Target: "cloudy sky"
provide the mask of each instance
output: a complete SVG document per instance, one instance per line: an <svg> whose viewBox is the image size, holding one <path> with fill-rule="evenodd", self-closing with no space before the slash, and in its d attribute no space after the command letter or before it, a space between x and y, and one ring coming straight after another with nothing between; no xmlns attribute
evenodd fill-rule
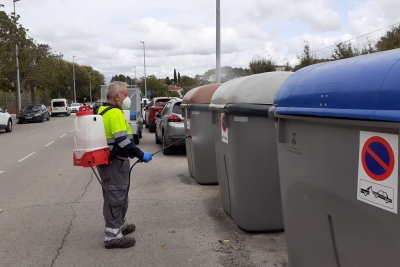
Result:
<svg viewBox="0 0 400 267"><path fill-rule="evenodd" d="M117 73L135 77L135 65L137 78L144 75L143 60L143 44L139 41L145 41L147 75L153 74L159 77L172 77L174 67L182 75L195 76L215 67L215 40L216 0L113 0L20 0L16 5L16 11L23 26L29 29L29 36L41 43L49 44L55 51L63 54L66 60L72 61L72 56L76 56L75 61L81 65L90 65L105 75L108 83L111 77ZM256 54L269 57L283 66L288 60L292 66L296 64L296 55L301 54L306 39L313 50L319 50L316 56L325 58L330 57L331 49L322 49L340 40L347 40L371 32L377 31L367 36L371 40L377 39L389 29L378 30L400 22L399 0L221 0L221 65L246 68L250 59ZM3 10L8 13L13 12L13 0L0 0L0 4L6 5ZM360 44L366 43L364 37L354 40Z"/></svg>

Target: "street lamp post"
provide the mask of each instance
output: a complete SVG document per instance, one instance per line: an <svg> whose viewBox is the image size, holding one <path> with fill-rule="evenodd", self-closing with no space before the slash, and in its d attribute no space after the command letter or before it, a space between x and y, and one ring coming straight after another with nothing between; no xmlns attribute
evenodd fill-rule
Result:
<svg viewBox="0 0 400 267"><path fill-rule="evenodd" d="M92 103L92 99L91 86L91 76L92 72L89 72L90 82L90 103Z"/></svg>
<svg viewBox="0 0 400 267"><path fill-rule="evenodd" d="M139 41L143 44L144 58L144 74L145 78L144 76L145 80L145 98L147 98L147 90L146 77L147 79L146 74L146 70L145 55L145 42L143 41Z"/></svg>
<svg viewBox="0 0 400 267"><path fill-rule="evenodd" d="M18 116L21 109L21 101L20 84L20 78L19 67L18 50L18 45L16 41L16 58L17 76L17 99L18 97L17 106L16 114L18 118ZM16 19L15 2L21 1L19 0L13 0L14 10L14 19Z"/></svg>
<svg viewBox="0 0 400 267"><path fill-rule="evenodd" d="M136 84L136 66L132 66L135 68L135 86Z"/></svg>
<svg viewBox="0 0 400 267"><path fill-rule="evenodd" d="M74 58L77 56L73 56L73 81L74 95L74 103L76 103L76 95L75 82L75 78L74 63Z"/></svg>
<svg viewBox="0 0 400 267"><path fill-rule="evenodd" d="M220 0L217 0L216 3L216 82L219 83L221 82L221 46L220 27Z"/></svg>

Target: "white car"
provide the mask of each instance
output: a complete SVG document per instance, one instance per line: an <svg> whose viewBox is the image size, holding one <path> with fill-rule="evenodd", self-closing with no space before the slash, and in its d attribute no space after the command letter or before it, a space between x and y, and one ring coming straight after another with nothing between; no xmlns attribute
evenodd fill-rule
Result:
<svg viewBox="0 0 400 267"><path fill-rule="evenodd" d="M71 113L75 113L79 111L79 107L83 106L83 104L79 103L72 103L69 108Z"/></svg>
<svg viewBox="0 0 400 267"><path fill-rule="evenodd" d="M6 111L8 110L2 110L4 109L0 108L0 129L5 129L6 132L11 132L12 130L12 120L10 114Z"/></svg>

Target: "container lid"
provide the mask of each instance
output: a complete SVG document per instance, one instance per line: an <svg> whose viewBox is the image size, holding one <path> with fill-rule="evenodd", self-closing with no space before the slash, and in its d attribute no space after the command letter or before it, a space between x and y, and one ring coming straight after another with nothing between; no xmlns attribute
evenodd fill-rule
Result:
<svg viewBox="0 0 400 267"><path fill-rule="evenodd" d="M339 117L374 120L391 121L400 121L400 49L387 51L330 62L313 65L299 70L286 80L277 93L274 102L276 114L301 115L307 115L327 117Z"/></svg>
<svg viewBox="0 0 400 267"><path fill-rule="evenodd" d="M214 94L211 100L210 109L223 109L228 104L244 103L253 104L272 104L276 92L282 84L293 72L280 71L275 72L268 72L239 78L226 82L219 87Z"/></svg>
<svg viewBox="0 0 400 267"><path fill-rule="evenodd" d="M215 84L210 84L191 89L191 90L186 93L182 101L181 105L194 104L209 104L214 93L221 85L221 83L213 83Z"/></svg>

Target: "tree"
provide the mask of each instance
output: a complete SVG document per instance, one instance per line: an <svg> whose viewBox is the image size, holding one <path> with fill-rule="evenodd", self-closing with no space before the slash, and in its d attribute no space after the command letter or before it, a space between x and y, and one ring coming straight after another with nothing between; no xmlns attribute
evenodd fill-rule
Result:
<svg viewBox="0 0 400 267"><path fill-rule="evenodd" d="M182 83L181 82L181 77L179 71L178 73L178 84Z"/></svg>
<svg viewBox="0 0 400 267"><path fill-rule="evenodd" d="M349 58L360 55L361 53L358 49L352 46L350 42L345 42L347 43L341 42L337 42L335 45L335 47L332 54L332 59L337 60L342 59Z"/></svg>
<svg viewBox="0 0 400 267"><path fill-rule="evenodd" d="M175 85L176 83L177 85L177 78L176 69L174 69L174 81L173 79Z"/></svg>
<svg viewBox="0 0 400 267"><path fill-rule="evenodd" d="M393 27L392 27L385 35L381 37L379 41L377 42L376 47L378 51L382 51L400 48L400 25L397 26Z"/></svg>
<svg viewBox="0 0 400 267"><path fill-rule="evenodd" d="M317 61L316 55L311 50L308 41L305 41L304 43L303 54L299 55L297 55L297 57L300 62L299 64L295 66L294 70L296 71L302 68L316 63Z"/></svg>
<svg viewBox="0 0 400 267"><path fill-rule="evenodd" d="M175 97L180 98L180 94L177 92L170 92L169 95L169 97Z"/></svg>
<svg viewBox="0 0 400 267"><path fill-rule="evenodd" d="M168 96L168 85L159 81L155 75L151 75L146 78L147 83L147 90L150 91L151 91L151 97L154 98L152 97ZM143 94L144 94L144 83L142 83L140 87Z"/></svg>
<svg viewBox="0 0 400 267"><path fill-rule="evenodd" d="M259 55L255 55L250 61L249 63L249 67L252 73L255 74L267 72L275 71L275 65L271 58L269 59L263 57Z"/></svg>
<svg viewBox="0 0 400 267"><path fill-rule="evenodd" d="M169 77L166 77L165 82L165 84L170 85L173 83L172 79L171 81Z"/></svg>

